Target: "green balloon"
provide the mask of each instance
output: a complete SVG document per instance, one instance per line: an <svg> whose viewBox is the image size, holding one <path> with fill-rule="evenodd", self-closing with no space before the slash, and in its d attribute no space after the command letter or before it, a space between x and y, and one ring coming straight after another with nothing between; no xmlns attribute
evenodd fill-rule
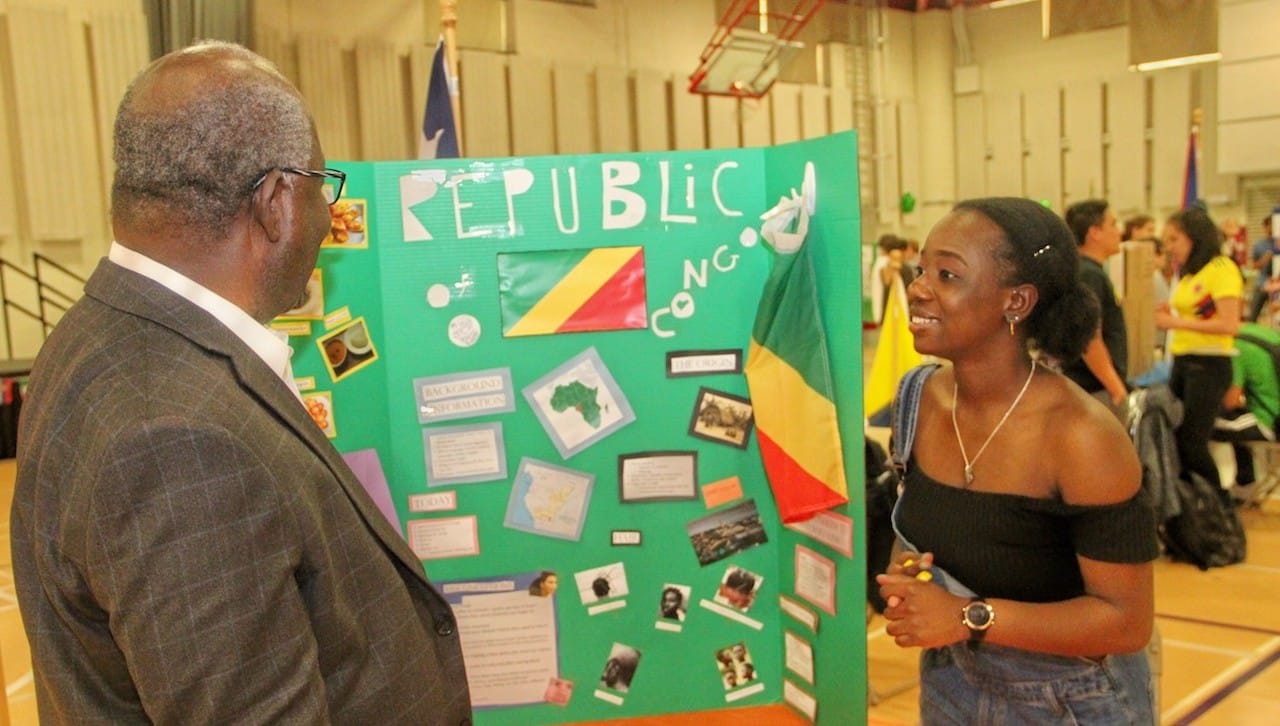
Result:
<svg viewBox="0 0 1280 726"><path fill-rule="evenodd" d="M1040 199L1039 202L1043 207L1047 208L1051 208L1051 205L1050 200L1046 199Z"/></svg>
<svg viewBox="0 0 1280 726"><path fill-rule="evenodd" d="M902 193L900 200L900 210L904 213L911 213L914 209L917 201L913 194L909 192Z"/></svg>

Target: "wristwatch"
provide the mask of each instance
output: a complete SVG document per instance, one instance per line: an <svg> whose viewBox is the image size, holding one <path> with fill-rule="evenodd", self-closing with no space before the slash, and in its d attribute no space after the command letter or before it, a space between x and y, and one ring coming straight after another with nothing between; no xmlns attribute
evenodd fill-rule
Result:
<svg viewBox="0 0 1280 726"><path fill-rule="evenodd" d="M995 618L995 612L993 607L980 597L974 597L961 609L961 621L970 631L969 641L972 646L979 643L985 635L987 630L993 625Z"/></svg>

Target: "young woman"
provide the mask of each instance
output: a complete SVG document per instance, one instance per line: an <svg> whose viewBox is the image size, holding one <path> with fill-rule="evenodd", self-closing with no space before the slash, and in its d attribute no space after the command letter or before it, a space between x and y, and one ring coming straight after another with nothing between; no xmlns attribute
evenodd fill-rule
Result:
<svg viewBox="0 0 1280 726"><path fill-rule="evenodd" d="M1140 464L1121 423L1103 406L1065 378L1035 363L1035 354L1067 359L1079 356L1098 324L1097 300L1076 282L1077 250L1071 232L1053 212L1027 199L997 198L962 202L936 225L926 240L918 276L907 291L916 350L952 362L929 376L921 393L914 439L895 522L906 549L877 580L887 603L888 632L901 647L921 647L921 715L923 723L1153 723L1149 671L1144 649L1153 628L1152 560L1158 555L1153 514L1140 493Z"/></svg>
<svg viewBox="0 0 1280 726"><path fill-rule="evenodd" d="M1219 233L1212 219L1203 210L1192 208L1175 213L1164 225L1163 236L1166 252L1181 272L1168 303L1158 306L1155 315L1156 326L1171 331L1167 348L1173 357L1170 387L1184 405L1184 417L1176 432L1177 447L1184 471L1197 473L1219 489L1219 472L1208 448L1214 420L1232 380L1231 356L1236 352L1233 338L1241 318L1242 275L1234 260L1220 254Z"/></svg>

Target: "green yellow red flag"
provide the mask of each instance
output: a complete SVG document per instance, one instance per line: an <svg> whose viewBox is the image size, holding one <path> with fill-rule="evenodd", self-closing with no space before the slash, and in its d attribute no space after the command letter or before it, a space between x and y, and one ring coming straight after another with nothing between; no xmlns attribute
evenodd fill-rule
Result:
<svg viewBox="0 0 1280 726"><path fill-rule="evenodd" d="M745 368L756 423L757 437L766 473L783 523L803 521L818 512L848 502L848 490L825 333L820 319L813 262L807 245L802 243L793 250L778 249L760 300Z"/></svg>
<svg viewBox="0 0 1280 726"><path fill-rule="evenodd" d="M512 337L573 332L643 329L647 327L644 254L641 246L503 253L498 255L499 295L504 337Z"/></svg>

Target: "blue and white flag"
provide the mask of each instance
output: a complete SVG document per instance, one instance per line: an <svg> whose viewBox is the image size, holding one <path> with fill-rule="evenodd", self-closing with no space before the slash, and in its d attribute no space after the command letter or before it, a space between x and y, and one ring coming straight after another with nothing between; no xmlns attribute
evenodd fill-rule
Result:
<svg viewBox="0 0 1280 726"><path fill-rule="evenodd" d="M433 58L424 110L418 159L458 158L460 154L456 124L453 115L451 85L449 80L444 41L442 37L438 42Z"/></svg>

